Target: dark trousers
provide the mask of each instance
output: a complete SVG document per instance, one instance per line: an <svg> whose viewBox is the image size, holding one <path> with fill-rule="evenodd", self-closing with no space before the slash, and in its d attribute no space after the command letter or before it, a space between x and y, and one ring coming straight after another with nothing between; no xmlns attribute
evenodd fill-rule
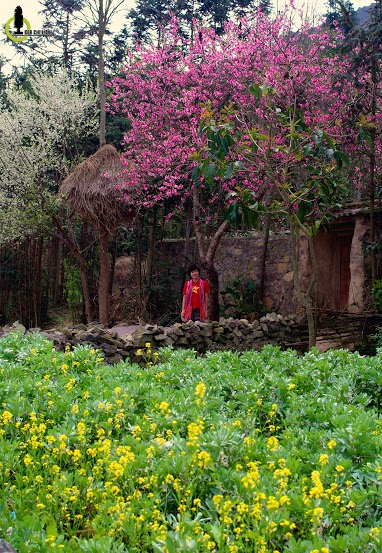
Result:
<svg viewBox="0 0 382 553"><path fill-rule="evenodd" d="M194 321L200 321L200 309L192 309L191 316L191 320Z"/></svg>

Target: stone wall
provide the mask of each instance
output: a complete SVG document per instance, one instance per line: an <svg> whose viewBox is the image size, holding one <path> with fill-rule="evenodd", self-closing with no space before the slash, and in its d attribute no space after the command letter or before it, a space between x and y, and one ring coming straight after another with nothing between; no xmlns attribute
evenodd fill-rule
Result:
<svg viewBox="0 0 382 553"><path fill-rule="evenodd" d="M81 344L86 344L103 352L107 363L113 364L123 360L140 363L145 361L148 343L152 354L162 347L171 345L175 348L191 348L201 353L208 351L225 350L245 351L250 350L258 350L266 344L278 345L282 347L294 346L300 344L305 348L307 343L307 333L306 328L296 316L283 317L275 313L270 313L260 319L251 323L245 319L221 319L217 322L198 322L178 323L168 327L153 325L137 326L131 334L124 335L114 330L107 329L102 324L84 325L78 325L60 330L53 329L41 332L44 336L53 341L56 348L62 350L68 345L75 346Z"/></svg>
<svg viewBox="0 0 382 553"><path fill-rule="evenodd" d="M266 310L275 311L283 315L297 312L299 305L294 293L293 275L289 236L285 235L270 236L267 250L264 305ZM238 276L246 280L259 280L259 267L263 238L255 236L251 237L223 237L219 245L215 258L215 265L219 274L220 292L224 289L231 280ZM195 240L191 240L189 254L186 259L184 255L185 243L183 239L178 241L163 241L158 247L162 261L172 264L176 263L184 267L198 259ZM179 283L179 296L181 293L181 283Z"/></svg>

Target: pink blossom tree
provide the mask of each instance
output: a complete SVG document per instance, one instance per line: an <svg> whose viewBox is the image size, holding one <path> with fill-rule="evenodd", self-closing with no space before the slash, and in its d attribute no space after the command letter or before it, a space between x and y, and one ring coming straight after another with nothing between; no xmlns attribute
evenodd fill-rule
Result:
<svg viewBox="0 0 382 553"><path fill-rule="evenodd" d="M161 48L146 47L132 53L122 75L111 81L112 92L109 110L115 113L124 113L131 124L131 129L124 139L123 163L126 201L146 209L158 205L173 212L182 209L187 198L192 198L196 235L203 264L212 285L212 319L217 318L218 296L218 281L213 260L220 239L229 227L240 205L245 212L255 213L259 204L270 204L275 198L275 176L283 176L284 182L290 181L292 168L287 159L292 151L295 161L300 154L301 165L309 166L303 160L309 149L309 141L304 142L302 125L310 129L331 129L334 137L340 138L348 91L333 89L333 83L336 72L345 70L346 60L336 55L331 48L334 39L329 34L305 28L293 33L290 18L285 13L272 20L259 14L250 24L243 20L240 25L228 24L224 36L217 36L212 30L200 29L193 44L187 44L179 35L173 21ZM225 217L206 248L201 229L202 214L207 208L214 209ZM299 191L303 176L295 172L293 205L300 209L306 199ZM203 131L203 123L207 120L213 134L217 129L217 120L222 127L216 134L215 160L210 157L211 135ZM255 93L259 84L272 93L275 100L270 110L269 95ZM329 157L339 155L328 141L325 146ZM251 202L243 202L243 195L237 191L250 193ZM252 152L251 163L247 160L248 148ZM226 144L222 138L225 129ZM281 114L285 121L280 124Z"/></svg>

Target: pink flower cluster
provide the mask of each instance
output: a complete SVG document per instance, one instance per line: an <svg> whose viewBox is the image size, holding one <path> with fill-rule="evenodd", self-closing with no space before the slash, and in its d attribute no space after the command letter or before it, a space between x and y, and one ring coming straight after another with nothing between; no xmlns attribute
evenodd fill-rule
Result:
<svg viewBox="0 0 382 553"><path fill-rule="evenodd" d="M158 204L171 210L182 207L192 190L192 174L196 163L195 156L205 145L205 136L200 133L200 123L206 116L219 118L225 107L230 106L230 121L241 133L243 145L255 128L271 138L275 164L284 162L285 145L290 143L290 135L285 125L275 125L275 114L271 114L265 100L256 99L249 89L253 85L265 85L273 90L273 101L281 113L296 104L309 128L330 129L331 136L337 141L355 147L355 133L346 123L349 111L343 108L358 94L349 84L341 87L337 86L337 75L348 73L348 63L346 58L335 53L334 47L338 37L318 29L314 30L306 26L297 32L292 29L290 19L283 14L272 21L260 13L250 22L244 20L238 25L229 23L223 36L217 36L211 29L197 28L193 45L183 41L174 22L167 31L161 47L143 47L130 53L129 60L121 76L113 78L109 85L112 91L108 108L111 113L123 113L130 122L131 128L124 138L123 163L124 196L126 201L148 208ZM270 152L260 145L256 155L243 173L228 181L215 178L216 188L209 196L210 204L221 201L222 193L227 193L239 184L257 193L273 184L267 175L265 155ZM245 156L238 147L232 158L245 161ZM376 123L381 125L380 117Z"/></svg>

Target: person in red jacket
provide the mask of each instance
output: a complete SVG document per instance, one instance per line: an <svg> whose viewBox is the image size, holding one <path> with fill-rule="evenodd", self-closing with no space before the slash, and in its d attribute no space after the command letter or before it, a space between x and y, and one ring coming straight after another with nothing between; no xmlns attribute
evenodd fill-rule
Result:
<svg viewBox="0 0 382 553"><path fill-rule="evenodd" d="M209 285L207 281L200 278L200 268L196 265L191 265L188 271L190 275L191 279L185 283L183 290L183 296L181 316L182 321L186 322L190 320L204 322L207 318L208 302L208 298L210 291Z"/></svg>

